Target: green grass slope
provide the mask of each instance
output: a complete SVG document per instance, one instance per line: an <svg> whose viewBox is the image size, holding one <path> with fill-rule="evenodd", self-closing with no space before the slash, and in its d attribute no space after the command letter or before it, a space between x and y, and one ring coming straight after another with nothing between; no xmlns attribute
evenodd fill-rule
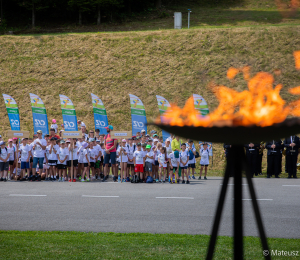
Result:
<svg viewBox="0 0 300 260"><path fill-rule="evenodd" d="M300 73L294 66L293 51L300 50L300 26L260 27L216 29L166 30L161 31L110 33L70 34L35 36L0 36L0 92L13 96L19 106L22 130L30 130L32 135L33 127L29 93L35 93L41 97L46 107L49 121L53 118L62 123L59 94L67 95L74 103L78 118L84 121L89 129L94 127L90 92L98 95L102 100L107 110L109 122L118 130L131 130L129 93L139 96L145 105L148 122L154 120L159 113L155 95L162 95L171 102L175 102L182 106L193 93L203 95L212 111L218 104L216 98L207 86L211 82L226 85L240 91L248 87L240 74L233 84L226 77L226 71L231 66L240 67L246 65L252 66L252 75L259 71L266 71L272 73L276 69L282 69L282 74L275 77L275 82L283 84L282 97L287 100L294 99L288 93L288 88L300 85ZM0 108L2 118L0 128L1 133L10 128L4 101L1 101ZM220 146L215 146L214 166L218 170L223 164L223 152Z"/></svg>

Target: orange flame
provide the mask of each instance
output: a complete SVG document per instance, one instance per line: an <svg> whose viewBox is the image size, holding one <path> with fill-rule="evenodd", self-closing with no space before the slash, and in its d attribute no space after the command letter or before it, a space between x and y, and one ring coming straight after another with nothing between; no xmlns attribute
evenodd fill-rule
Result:
<svg viewBox="0 0 300 260"><path fill-rule="evenodd" d="M219 106L211 113L204 117L199 114L199 112L195 107L193 97L188 99L183 109L174 104L163 114L163 123L179 126L200 126L204 127L219 126L246 126L255 125L264 127L284 121L288 115L300 116L300 100L287 105L285 101L280 97L281 83L273 88L274 78L270 73L262 72L257 73L254 77L250 78L250 67L247 66L241 69L229 68L227 72L227 77L232 80L241 71L244 75L244 79L248 81L248 89L241 92L236 91L225 86L211 86L219 102ZM300 86L289 90L293 95L300 95ZM300 68L300 51L294 53L297 68L297 61ZM161 123L159 117L156 122Z"/></svg>
<svg viewBox="0 0 300 260"><path fill-rule="evenodd" d="M300 70L300 51L295 51L294 53L295 63L296 69Z"/></svg>

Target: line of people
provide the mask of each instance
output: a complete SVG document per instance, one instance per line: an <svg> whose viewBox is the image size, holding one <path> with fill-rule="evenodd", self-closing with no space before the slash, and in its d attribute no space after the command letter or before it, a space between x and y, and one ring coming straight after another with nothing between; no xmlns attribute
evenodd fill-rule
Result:
<svg viewBox="0 0 300 260"><path fill-rule="evenodd" d="M274 140L266 142L245 144L245 149L248 167L253 177L258 175L262 175L262 161L263 155L265 148L267 151L267 178L271 178L273 176L276 178L280 178L279 176L282 172L282 159L285 155L285 172L288 173L288 178L297 178L297 163L300 146L300 142L299 137L295 136L290 136L282 140ZM224 144L224 148L227 161L229 164L230 150L232 146L229 144Z"/></svg>
<svg viewBox="0 0 300 260"><path fill-rule="evenodd" d="M106 127L108 135L100 135L99 129L91 130L87 133L83 121L81 124L82 137L78 139L71 139L65 140L61 138L61 134L57 136L57 129L51 127L50 134L43 138L42 131L38 131L36 135L32 139L22 138L20 145L17 138L8 140L8 145L0 138L0 181L12 180L29 181L39 181L43 179L46 181L71 181L71 170L73 169L74 176L73 181L93 181L98 179L106 182L111 172L113 176L113 181L124 182L156 182L185 183L189 184L191 178L195 179L196 159L199 155L192 140L190 140L186 143L181 142L178 137L168 138L164 143L158 136L155 130L151 131L151 136L146 134L145 129L131 138L119 141L111 137L112 126ZM199 180L201 177L204 168L204 179L207 179L207 168L209 164L209 153L211 148L211 144L203 143L199 151L201 158L200 162L201 168Z"/></svg>

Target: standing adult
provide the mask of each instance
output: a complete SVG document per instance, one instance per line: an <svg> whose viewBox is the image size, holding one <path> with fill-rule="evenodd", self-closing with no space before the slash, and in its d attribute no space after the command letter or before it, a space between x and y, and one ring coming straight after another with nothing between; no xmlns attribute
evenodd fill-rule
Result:
<svg viewBox="0 0 300 260"><path fill-rule="evenodd" d="M181 146L179 138L179 136L175 136L175 139L174 137L171 143L171 147L173 151L177 151L179 152L181 151L180 146Z"/></svg>
<svg viewBox="0 0 300 260"><path fill-rule="evenodd" d="M258 174L257 170L258 156L260 145L259 143L250 143L245 145L246 151L246 155L248 166L250 170L251 175L253 178L254 174L256 177Z"/></svg>
<svg viewBox="0 0 300 260"><path fill-rule="evenodd" d="M39 162L39 169L43 169L43 163L45 155L45 152L47 144L46 140L42 138L42 132L43 131L39 130L37 132L37 137L32 144L33 152L33 161L32 172L33 176L32 177L32 181L33 181L39 176L36 176L36 171L37 165ZM37 180L40 180L40 178L37 178Z"/></svg>
<svg viewBox="0 0 300 260"><path fill-rule="evenodd" d="M298 150L300 147L300 142L299 137L295 136L290 136L284 140L284 145L286 148L286 162L287 166L288 178L297 178L296 173L297 175L297 166Z"/></svg>
<svg viewBox="0 0 300 260"><path fill-rule="evenodd" d="M53 128L50 129L50 133L49 140L53 139L51 138L56 138L56 140L59 140L60 138L60 136L55 133L55 129Z"/></svg>
<svg viewBox="0 0 300 260"><path fill-rule="evenodd" d="M283 147L281 140L272 140L271 142L267 142L266 145L267 151L268 149L267 156L267 178L269 178L273 175L275 175L275 178L280 178L279 176L281 164L280 160L281 156L280 154Z"/></svg>
<svg viewBox="0 0 300 260"><path fill-rule="evenodd" d="M113 131L113 126L109 125L106 127L105 127L107 134L104 139L105 154L104 159L105 168L104 169L104 176L103 181L108 178L109 173L108 168L109 170L109 161L111 160L112 171L113 175L114 175L113 180L116 181L118 176L117 175L117 171L115 170L116 166L116 153L117 139L112 139L110 133L111 135L111 131Z"/></svg>

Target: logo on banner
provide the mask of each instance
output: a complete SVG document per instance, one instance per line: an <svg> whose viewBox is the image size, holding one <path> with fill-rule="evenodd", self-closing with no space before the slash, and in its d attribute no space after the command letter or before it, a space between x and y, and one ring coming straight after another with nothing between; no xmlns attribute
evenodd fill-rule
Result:
<svg viewBox="0 0 300 260"><path fill-rule="evenodd" d="M196 107L200 108L200 104L202 103L202 99L198 99L197 101L196 99Z"/></svg>
<svg viewBox="0 0 300 260"><path fill-rule="evenodd" d="M64 124L66 129L69 128L74 128L75 126L74 122L64 121Z"/></svg>
<svg viewBox="0 0 300 260"><path fill-rule="evenodd" d="M104 126L106 125L104 121L96 120L95 119L96 123L96 126L106 127Z"/></svg>
<svg viewBox="0 0 300 260"><path fill-rule="evenodd" d="M64 107L65 109L68 103L69 102L71 101L69 99L65 99L63 100L62 101L63 105L64 103Z"/></svg>
<svg viewBox="0 0 300 260"><path fill-rule="evenodd" d="M142 122L137 121L133 121L133 125L134 127L143 128L144 127L144 123Z"/></svg>
<svg viewBox="0 0 300 260"><path fill-rule="evenodd" d="M35 126L45 126L46 122L43 120L36 119L34 120L35 122Z"/></svg>
<svg viewBox="0 0 300 260"><path fill-rule="evenodd" d="M11 125L14 126L19 126L19 121L17 120L11 119L10 122L11 120Z"/></svg>
<svg viewBox="0 0 300 260"><path fill-rule="evenodd" d="M10 107L11 102L13 102L13 99L11 98L6 98L5 101L7 107Z"/></svg>
<svg viewBox="0 0 300 260"><path fill-rule="evenodd" d="M41 98L33 98L32 101L33 106L37 106L40 99Z"/></svg>

